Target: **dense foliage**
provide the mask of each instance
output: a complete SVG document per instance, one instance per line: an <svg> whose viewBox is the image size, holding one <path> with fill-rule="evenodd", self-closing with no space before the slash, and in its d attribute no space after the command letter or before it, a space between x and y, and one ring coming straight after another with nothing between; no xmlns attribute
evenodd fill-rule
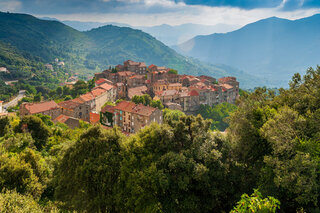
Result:
<svg viewBox="0 0 320 213"><path fill-rule="evenodd" d="M200 105L200 110L199 108L198 113L205 119L212 119L212 123L211 128L213 130L217 130L224 131L228 126L227 119L231 113L235 111L237 108L234 104L230 104L226 102L224 103L218 104L211 107L208 105Z"/></svg>
<svg viewBox="0 0 320 213"><path fill-rule="evenodd" d="M18 210L24 204L35 212L44 212L50 210L89 212L292 212L319 212L320 125L320 66L316 70L310 69L303 78L298 74L293 77L288 90L281 89L278 96L262 88L241 97L236 110L228 117L229 126L224 134L211 130L212 120L205 120L200 116L188 116L179 111L164 109L164 124L153 124L128 137L124 136L117 127L107 130L98 125L92 127L82 121L80 127L72 130L63 124L51 122L48 116L31 116L20 119L14 116L0 119L0 129L2 133L0 137L0 203L8 203L8 208Z"/></svg>
<svg viewBox="0 0 320 213"><path fill-rule="evenodd" d="M160 110L164 108L164 107L161 101L159 100L151 100L153 99L149 96L151 95L146 94L145 95L139 96L136 95L132 97L131 101L135 103L136 104L142 104L146 106L149 106L160 109Z"/></svg>

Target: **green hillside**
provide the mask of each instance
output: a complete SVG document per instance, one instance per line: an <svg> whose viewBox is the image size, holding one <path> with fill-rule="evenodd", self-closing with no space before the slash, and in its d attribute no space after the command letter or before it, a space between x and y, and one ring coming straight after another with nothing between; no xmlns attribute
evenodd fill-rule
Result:
<svg viewBox="0 0 320 213"><path fill-rule="evenodd" d="M15 47L19 50L24 52L44 63L52 62L56 58L63 60L66 64L67 69L87 75L91 75L95 72L100 71L111 65L115 65L129 59L139 61L143 61L149 64L156 64L160 66L167 66L178 70L180 74L204 74L216 77L231 75L238 77L242 87L247 88L253 87L259 85L259 80L255 77L229 67L206 64L196 60L182 56L150 35L141 31L125 27L118 27L109 25L85 32L80 32L57 21L41 20L29 15L8 13L0 13L0 41Z"/></svg>

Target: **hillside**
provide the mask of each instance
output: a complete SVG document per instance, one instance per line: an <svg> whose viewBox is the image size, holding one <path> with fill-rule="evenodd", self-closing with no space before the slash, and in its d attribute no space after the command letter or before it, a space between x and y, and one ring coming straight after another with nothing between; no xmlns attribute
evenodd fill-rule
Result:
<svg viewBox="0 0 320 213"><path fill-rule="evenodd" d="M184 42L198 35L208 35L214 33L221 33L228 32L234 30L239 27L235 25L220 24L214 25L206 25L194 24L188 23L190 24L185 24L174 26L169 25L165 24L156 26L146 27L140 26L142 27L135 27L135 28L143 30L143 31L152 35L156 38L164 43L169 46L176 45L180 43Z"/></svg>
<svg viewBox="0 0 320 213"><path fill-rule="evenodd" d="M256 78L245 73L232 68L225 69L221 66L216 66L203 63L199 61L184 57L148 34L141 31L125 27L107 26L101 27L85 32L80 32L57 21L41 20L29 15L22 14L0 13L0 41L11 45L18 49L38 58L45 63L50 62L57 58L66 62L66 68L84 74L91 75L95 72L100 71L110 65L115 65L129 59L140 61L144 61L148 64L156 64L160 66L166 66L176 69L182 74L206 74L215 77L219 77L229 75L233 75L239 78L240 82L245 79L247 83L241 85L245 88L253 87L263 83Z"/></svg>
<svg viewBox="0 0 320 213"><path fill-rule="evenodd" d="M285 86L294 72L304 72L307 67L319 64L320 46L320 15L313 15L315 16L293 21L273 17L250 24L238 30L224 34L214 34L206 36L198 36L174 48L179 52L183 54L216 64L217 63L227 64L245 71L253 75L265 78L269 80L269 86Z"/></svg>

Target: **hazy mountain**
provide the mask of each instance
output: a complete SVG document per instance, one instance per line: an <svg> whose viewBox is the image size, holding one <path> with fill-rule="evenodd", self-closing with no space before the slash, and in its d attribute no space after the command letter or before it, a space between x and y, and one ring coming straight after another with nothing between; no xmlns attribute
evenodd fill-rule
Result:
<svg viewBox="0 0 320 213"><path fill-rule="evenodd" d="M222 33L229 32L238 28L238 26L234 25L219 24L215 25L206 25L190 24L186 24L174 26L173 26L165 24L163 25L156 26L150 27L136 27L134 28L140 29L152 35L156 38L164 43L169 46L176 45L180 43L184 42L198 35L208 35L214 33Z"/></svg>
<svg viewBox="0 0 320 213"><path fill-rule="evenodd" d="M229 25L223 24L211 25L187 24L173 26L165 24L161 25L148 27L146 26L131 26L127 24L114 22L90 22L72 21L66 20L61 22L79 31L88 31L95 28L101 27L107 25L112 25L122 27L129 27L135 29L139 29L153 36L158 40L169 46L176 45L186 41L198 35L208 35L214 33L222 33L229 32L240 27L236 25ZM41 19L48 20L52 20L59 21L58 19L46 17L42 17Z"/></svg>
<svg viewBox="0 0 320 213"><path fill-rule="evenodd" d="M292 75L296 72L304 72L308 67L320 64L320 15L315 15L310 17L293 21L274 17L262 20L248 25L238 30L223 34L214 34L206 36L198 36L174 48L180 53L213 63L221 63L236 67L256 76L267 78L272 84L268 86L285 86Z"/></svg>
<svg viewBox="0 0 320 213"><path fill-rule="evenodd" d="M102 22L104 23L96 22L89 22L71 21L66 20L61 22L77 30L82 31L88 31L92 29L108 25L112 25L120 27L131 27L130 25L122 23L110 22Z"/></svg>
<svg viewBox="0 0 320 213"><path fill-rule="evenodd" d="M70 69L85 73L91 73L99 71L111 65L115 65L129 59L139 61L143 61L149 64L156 64L160 66L166 66L176 69L182 74L206 74L215 77L230 75L238 77L240 81L244 80L242 86L246 88L263 84L258 79L245 73L230 67L219 66L215 66L185 57L179 54L150 35L139 30L135 30L127 27L119 27L110 25L83 32L78 31L57 21L53 21L41 20L29 15L6 13L0 13L0 41L7 43L18 49L35 57L39 57L44 62L48 62L52 61L56 58L63 60Z"/></svg>

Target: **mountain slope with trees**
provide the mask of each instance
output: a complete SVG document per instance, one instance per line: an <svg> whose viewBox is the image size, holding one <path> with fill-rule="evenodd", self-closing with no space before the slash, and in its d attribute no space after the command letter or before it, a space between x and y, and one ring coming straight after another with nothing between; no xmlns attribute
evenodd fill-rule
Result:
<svg viewBox="0 0 320 213"><path fill-rule="evenodd" d="M41 20L29 15L24 14L0 13L0 41L10 45L35 57L38 57L41 62L45 63L52 62L56 57L66 62L66 68L91 75L95 72L100 71L111 65L115 65L129 59L140 61L144 61L148 64L156 64L160 66L166 66L178 70L180 74L192 74L197 75L206 74L217 78L228 75L233 75L239 78L240 82L244 80L243 86L246 88L257 86L261 81L257 78L230 67L226 69L222 66L216 66L208 63L206 64L194 59L184 57L151 36L141 31L125 27L107 26L102 27L85 32L80 32L57 21Z"/></svg>
<svg viewBox="0 0 320 213"><path fill-rule="evenodd" d="M303 73L309 66L315 66L319 63L320 47L320 27L320 14L293 21L274 17L262 20L249 24L238 30L223 34L214 34L206 36L198 36L173 48L185 55L197 58L201 60L216 64L222 63L238 68L253 75L267 79L267 86L286 86L290 78L294 73L299 72Z"/></svg>

